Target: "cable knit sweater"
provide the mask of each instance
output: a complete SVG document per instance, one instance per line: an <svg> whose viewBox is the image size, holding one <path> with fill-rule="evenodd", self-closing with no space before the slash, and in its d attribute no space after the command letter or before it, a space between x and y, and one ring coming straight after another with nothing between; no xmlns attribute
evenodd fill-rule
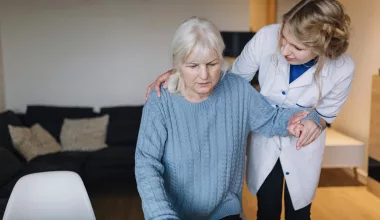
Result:
<svg viewBox="0 0 380 220"><path fill-rule="evenodd" d="M154 91L150 94L149 99L144 107L135 157L136 162L135 171L138 188L142 201L145 218L157 220L166 219L219 219L231 215L235 215L241 212L241 197L244 173L246 140L249 132L257 132L267 136L288 136L287 121L296 113L302 109L288 109L274 108L244 79L239 76L228 73L220 80L212 93L205 101L198 103L189 102L179 94L172 94L161 88L162 95L159 99ZM314 120L320 127L319 117L314 110L306 119Z"/></svg>

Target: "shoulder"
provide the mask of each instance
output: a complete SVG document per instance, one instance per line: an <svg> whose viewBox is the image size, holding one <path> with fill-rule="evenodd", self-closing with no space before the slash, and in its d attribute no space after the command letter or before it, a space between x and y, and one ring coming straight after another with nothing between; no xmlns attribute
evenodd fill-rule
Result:
<svg viewBox="0 0 380 220"><path fill-rule="evenodd" d="M280 30L281 25L279 24L270 24L272 25L268 25L261 28L259 30L257 33L263 34L274 35L278 35Z"/></svg>
<svg viewBox="0 0 380 220"><path fill-rule="evenodd" d="M255 35L262 41L271 42L275 42L277 45L280 29L280 24L271 24L273 25L268 25L261 28ZM264 44L263 46L265 46Z"/></svg>
<svg viewBox="0 0 380 220"><path fill-rule="evenodd" d="M150 93L149 96L149 97L144 106L144 111L153 111L157 112L157 111L165 106L164 103L166 103L169 98L170 100L170 94L167 89L164 89L162 85L160 88L161 95L162 96L158 97L156 89L153 88Z"/></svg>
<svg viewBox="0 0 380 220"><path fill-rule="evenodd" d="M269 54L272 54L277 50L279 39L280 24L272 24L272 25L268 25L263 27L255 33L254 37L252 39L248 44L250 49L251 48L256 48L256 56L260 56L261 57L265 56Z"/></svg>
<svg viewBox="0 0 380 220"><path fill-rule="evenodd" d="M230 87L231 90L235 92L242 93L240 92L246 91L252 87L248 81L244 78L238 75L231 72L227 72L229 73L226 73L222 80L221 85L222 83L222 87Z"/></svg>
<svg viewBox="0 0 380 220"><path fill-rule="evenodd" d="M338 70L350 71L353 72L355 68L355 64L353 59L352 58L349 54L346 53L341 56L335 61L335 68Z"/></svg>
<svg viewBox="0 0 380 220"><path fill-rule="evenodd" d="M235 74L231 72L227 72L224 76L222 80L222 82L230 82L238 84L248 84L248 81L242 77L237 74Z"/></svg>
<svg viewBox="0 0 380 220"><path fill-rule="evenodd" d="M259 92L244 78L236 74L230 72L228 73L227 73L223 79L225 81L224 84L225 89L224 90L226 94L224 95L230 96L232 101L233 100L246 100L244 103L248 105L249 105L249 101L248 100L254 100L259 96L260 96Z"/></svg>
<svg viewBox="0 0 380 220"><path fill-rule="evenodd" d="M335 82L337 82L350 78L352 79L354 77L355 65L354 61L351 56L345 53L341 56L335 60L331 61L330 62L330 73L334 79Z"/></svg>

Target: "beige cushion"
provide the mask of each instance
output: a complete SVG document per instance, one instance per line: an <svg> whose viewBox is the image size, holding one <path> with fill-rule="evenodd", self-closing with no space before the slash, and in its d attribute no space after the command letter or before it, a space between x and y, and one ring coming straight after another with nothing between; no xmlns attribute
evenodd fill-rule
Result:
<svg viewBox="0 0 380 220"><path fill-rule="evenodd" d="M29 161L34 158L41 155L58 152L62 149L60 146L51 134L38 124L34 124L31 128L25 127L8 125L9 130L12 140L15 149L22 154L27 161Z"/></svg>
<svg viewBox="0 0 380 220"><path fill-rule="evenodd" d="M106 138L106 134L109 117L110 116L106 115L105 116L93 118L81 119L65 119L62 127L60 137L62 148L62 150L67 151L93 151L101 149L108 147L105 142Z"/></svg>

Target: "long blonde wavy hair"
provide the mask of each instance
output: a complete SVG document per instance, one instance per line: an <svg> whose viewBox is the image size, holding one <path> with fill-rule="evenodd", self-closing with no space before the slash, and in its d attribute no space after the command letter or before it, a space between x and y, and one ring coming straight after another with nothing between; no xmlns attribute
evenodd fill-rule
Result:
<svg viewBox="0 0 380 220"><path fill-rule="evenodd" d="M349 44L349 36L350 20L349 16L345 13L343 5L336 0L302 0L286 13L282 16L282 22L280 30L279 45L280 50L282 32L285 24L292 34L298 41L312 50L317 56L316 69L314 75L314 79L319 87L319 94L318 101L314 107L315 108L321 100L322 96L320 74L325 64L327 59L336 59L346 52Z"/></svg>

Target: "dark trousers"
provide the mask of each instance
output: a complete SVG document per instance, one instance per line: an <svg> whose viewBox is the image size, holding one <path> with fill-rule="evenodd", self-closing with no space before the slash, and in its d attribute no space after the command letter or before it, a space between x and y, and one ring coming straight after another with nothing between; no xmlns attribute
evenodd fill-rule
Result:
<svg viewBox="0 0 380 220"><path fill-rule="evenodd" d="M285 206L285 220L310 220L310 214L311 204L303 208L298 210L294 210L286 183L284 188L284 176L280 160L278 160L275 166L262 185L257 194L258 204L257 220L280 220L281 213L282 209L282 201L283 189L285 188L284 202Z"/></svg>
<svg viewBox="0 0 380 220"><path fill-rule="evenodd" d="M233 216L228 216L221 219L222 220L241 220L240 215L231 215Z"/></svg>

